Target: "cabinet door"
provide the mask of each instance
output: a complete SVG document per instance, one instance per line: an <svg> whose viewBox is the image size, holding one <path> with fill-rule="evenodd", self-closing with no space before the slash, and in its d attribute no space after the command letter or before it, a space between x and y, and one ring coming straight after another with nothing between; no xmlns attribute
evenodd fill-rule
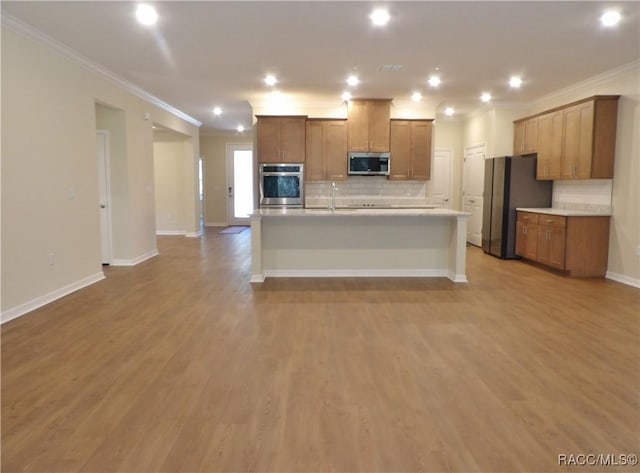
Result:
<svg viewBox="0 0 640 473"><path fill-rule="evenodd" d="M347 177L347 134L346 121L329 121L325 122L325 135L324 139L325 143L325 167L327 180L345 180Z"/></svg>
<svg viewBox="0 0 640 473"><path fill-rule="evenodd" d="M325 180L324 141L324 126L323 122L309 120L306 125L307 132L306 135L306 148L305 171L305 181Z"/></svg>
<svg viewBox="0 0 640 473"><path fill-rule="evenodd" d="M258 118L257 123L258 162L269 162L274 163L281 162L282 159L280 147L280 119L278 118L264 117L266 118Z"/></svg>
<svg viewBox="0 0 640 473"><path fill-rule="evenodd" d="M550 113L538 117L537 150L538 157L537 164L537 180L548 180L559 179L561 175L563 124L562 111Z"/></svg>
<svg viewBox="0 0 640 473"><path fill-rule="evenodd" d="M367 110L367 102L353 100L348 103L348 151L368 151L368 138L369 130Z"/></svg>
<svg viewBox="0 0 640 473"><path fill-rule="evenodd" d="M562 179L585 179L591 177L591 166L593 131L593 102L586 102L569 107L564 110L564 139L562 173Z"/></svg>
<svg viewBox="0 0 640 473"><path fill-rule="evenodd" d="M548 264L553 267L563 270L565 269L565 238L566 232L565 227L553 226L555 227L549 227L549 245Z"/></svg>
<svg viewBox="0 0 640 473"><path fill-rule="evenodd" d="M525 121L514 122L514 136L513 155L520 155L524 153L525 141Z"/></svg>
<svg viewBox="0 0 640 473"><path fill-rule="evenodd" d="M305 146L306 118L283 118L281 122L281 154L282 162L297 163L305 163Z"/></svg>
<svg viewBox="0 0 640 473"><path fill-rule="evenodd" d="M368 103L369 123L369 150L373 152L388 152L390 149L390 102L386 100L372 101Z"/></svg>
<svg viewBox="0 0 640 473"><path fill-rule="evenodd" d="M432 136L432 123L429 121L416 121L411 123L411 178L414 180L430 180L431 164Z"/></svg>
<svg viewBox="0 0 640 473"><path fill-rule="evenodd" d="M527 240L526 229L526 224L520 221L517 221L516 226L516 235L515 254L522 257L526 257Z"/></svg>
<svg viewBox="0 0 640 473"><path fill-rule="evenodd" d="M392 120L390 127L390 144L391 154L389 179L396 180L407 180L410 178L411 156L411 131L410 122L405 120Z"/></svg>
<svg viewBox="0 0 640 473"><path fill-rule="evenodd" d="M538 126L538 117L532 118L525 121L524 141L524 149L523 154L533 154L537 152Z"/></svg>
<svg viewBox="0 0 640 473"><path fill-rule="evenodd" d="M525 233L526 231L526 246L524 255L527 259L534 260L534 261L538 260L539 251L539 234L540 230L538 225L530 223L526 225Z"/></svg>

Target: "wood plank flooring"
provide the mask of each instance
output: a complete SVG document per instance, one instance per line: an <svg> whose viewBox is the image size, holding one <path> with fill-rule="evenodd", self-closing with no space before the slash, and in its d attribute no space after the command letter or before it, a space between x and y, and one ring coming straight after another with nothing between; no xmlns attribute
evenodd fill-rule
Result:
<svg viewBox="0 0 640 473"><path fill-rule="evenodd" d="M250 285L250 231L227 236L209 228L202 239L159 238L160 255L135 267L106 269L107 279L2 326L2 472L211 472L218 471L503 472L604 471L606 467L558 465L558 454L640 454L640 290L602 279L568 279L523 262L498 260L474 248L468 248L468 284L455 284L445 279L271 279L260 285ZM619 466L610 471L637 471L637 467Z"/></svg>

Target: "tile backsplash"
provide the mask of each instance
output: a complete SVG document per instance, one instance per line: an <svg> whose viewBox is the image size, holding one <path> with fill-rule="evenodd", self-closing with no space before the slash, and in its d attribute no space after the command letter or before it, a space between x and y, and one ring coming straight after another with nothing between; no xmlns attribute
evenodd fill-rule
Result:
<svg viewBox="0 0 640 473"><path fill-rule="evenodd" d="M429 182L409 181L389 181L385 176L353 176L344 181L336 181L336 205L347 205L368 203L377 204L406 205L421 205L430 203L428 195ZM328 205L331 200L331 181L305 182L305 203L307 207Z"/></svg>
<svg viewBox="0 0 640 473"><path fill-rule="evenodd" d="M554 181L553 188L553 207L574 210L592 210L611 211L612 199L612 179L592 179L590 180L580 180Z"/></svg>

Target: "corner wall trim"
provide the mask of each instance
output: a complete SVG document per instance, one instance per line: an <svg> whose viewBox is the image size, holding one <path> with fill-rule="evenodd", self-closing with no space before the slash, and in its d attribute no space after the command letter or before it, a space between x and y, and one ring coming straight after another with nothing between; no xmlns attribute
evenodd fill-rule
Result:
<svg viewBox="0 0 640 473"><path fill-rule="evenodd" d="M145 261L158 255L159 253L157 249L154 250L133 259L115 259L111 261L111 266L134 266Z"/></svg>
<svg viewBox="0 0 640 473"><path fill-rule="evenodd" d="M0 318L0 323L3 324L9 321L26 314L38 308L50 303L67 295L104 279L105 279L104 273L101 271L99 272L46 294L19 305L1 313Z"/></svg>
<svg viewBox="0 0 640 473"><path fill-rule="evenodd" d="M640 288L640 279L631 278L631 277L616 273L607 270L605 277L608 279L638 288Z"/></svg>
<svg viewBox="0 0 640 473"><path fill-rule="evenodd" d="M159 236L183 236L187 233L183 230L156 230L156 235Z"/></svg>
<svg viewBox="0 0 640 473"><path fill-rule="evenodd" d="M190 238L196 238L201 237L203 233L202 230L198 230L197 232L187 232L185 233L185 237Z"/></svg>

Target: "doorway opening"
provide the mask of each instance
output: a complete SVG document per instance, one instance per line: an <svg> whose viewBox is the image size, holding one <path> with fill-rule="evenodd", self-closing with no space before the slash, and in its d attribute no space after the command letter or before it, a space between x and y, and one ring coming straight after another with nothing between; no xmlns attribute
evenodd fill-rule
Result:
<svg viewBox="0 0 640 473"><path fill-rule="evenodd" d="M227 144L227 225L249 225L249 218L254 209L254 171L253 148L251 144Z"/></svg>

